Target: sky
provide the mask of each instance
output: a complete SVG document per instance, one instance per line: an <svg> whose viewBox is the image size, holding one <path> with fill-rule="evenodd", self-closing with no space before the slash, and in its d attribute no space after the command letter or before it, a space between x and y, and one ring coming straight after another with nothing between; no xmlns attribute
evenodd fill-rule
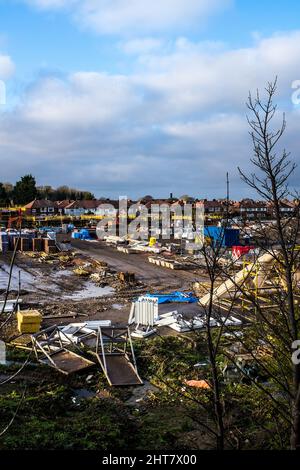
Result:
<svg viewBox="0 0 300 470"><path fill-rule="evenodd" d="M254 196L241 180L237 170L238 165L247 172L251 172L252 147L246 117L246 102L249 91L264 90L266 83L278 76L277 102L279 111L274 124L279 125L282 113L286 114L287 130L277 152L286 147L295 163L299 163L300 105L292 101L292 83L300 78L300 3L294 0L108 0L0 0L0 181L13 183L26 173L33 173L39 186L49 184L55 187L63 184L91 191L98 197L116 197L123 195L133 198L149 194L155 197L168 197L171 192L178 197L184 194L203 198L224 197L226 190L226 171L230 174L231 198ZM291 178L291 185L299 189L299 172L298 168ZM4 84L6 92L5 105L1 93Z"/></svg>

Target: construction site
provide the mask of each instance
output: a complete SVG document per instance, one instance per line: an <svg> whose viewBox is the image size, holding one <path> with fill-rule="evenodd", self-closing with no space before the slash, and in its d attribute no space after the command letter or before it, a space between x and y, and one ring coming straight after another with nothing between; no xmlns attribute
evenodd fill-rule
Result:
<svg viewBox="0 0 300 470"><path fill-rule="evenodd" d="M209 0L0 0L0 365L0 452L2 466L48 465L84 466L121 465L135 470L144 465L192 465L210 470L220 457L220 467L246 464L270 466L272 450L276 465L298 466L296 450L300 451L300 171L299 160L300 98L299 56L300 42L300 1L290 0L262 1Z"/></svg>
<svg viewBox="0 0 300 470"><path fill-rule="evenodd" d="M66 448L68 441L71 448L104 448L116 442L118 446L145 449L147 437L151 433L151 446L161 449L178 448L195 449L212 448L213 436L204 427L214 427L214 417L209 410L195 408L195 403L210 402L213 389L207 338L218 338L223 350L218 355L222 387L242 387L243 400L247 403L251 398L252 382L266 384L270 380L266 366L274 354L268 343L259 339L259 327L262 314L271 319L279 314L278 298L286 289L286 281L281 266L279 249L272 250L244 244L245 230L209 226L205 228L204 248L195 253L190 252L188 243L172 239L163 243L152 236L146 242L108 235L104 240L98 240L95 231L89 227L68 229L23 227L22 215L10 219L2 230L0 264L2 361L0 394L7 411L5 418L9 421L17 396L24 410L24 420L17 421L5 435L6 440L1 446L19 447L21 437L14 426L20 426L25 434L32 431L44 421L58 436L42 443L33 438L27 445L31 448ZM247 449L255 448L255 438L246 433L238 444ZM88 418L96 412L99 420L94 442L90 440L92 425ZM71 438L73 432L72 419L76 427L82 419L85 424L81 437ZM298 296L300 272L296 263L293 269L293 283ZM240 411L233 408L229 418L230 426L240 417ZM60 422L70 430L63 437L59 436ZM141 436L135 442L131 442L132 430ZM30 399L35 407L34 422L30 412ZM50 419L44 407L46 401L52 411ZM215 262L215 273L212 279L211 267ZM101 421L107 422L103 429Z"/></svg>

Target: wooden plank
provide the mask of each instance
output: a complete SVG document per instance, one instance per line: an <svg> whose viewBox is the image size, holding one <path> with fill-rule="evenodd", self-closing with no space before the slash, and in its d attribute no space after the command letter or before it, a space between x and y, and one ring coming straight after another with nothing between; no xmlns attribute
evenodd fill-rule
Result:
<svg viewBox="0 0 300 470"><path fill-rule="evenodd" d="M61 372L67 375L71 374L90 367L96 364L95 363L83 357L78 355L74 352L63 349L63 350L51 354L51 360L53 361L53 365L47 358L43 359L40 359L40 362L56 368Z"/></svg>
<svg viewBox="0 0 300 470"><path fill-rule="evenodd" d="M107 375L109 379L110 384L114 386L124 386L141 385L142 383L135 370L132 364L126 359L125 355L120 354L116 354L110 355L105 355L106 361Z"/></svg>

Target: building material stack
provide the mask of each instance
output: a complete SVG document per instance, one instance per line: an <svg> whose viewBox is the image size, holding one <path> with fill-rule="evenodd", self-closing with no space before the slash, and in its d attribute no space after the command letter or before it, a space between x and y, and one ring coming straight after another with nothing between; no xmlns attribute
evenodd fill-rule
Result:
<svg viewBox="0 0 300 470"><path fill-rule="evenodd" d="M33 241L33 251L35 252L39 252L43 251L43 239L41 238L34 238Z"/></svg>
<svg viewBox="0 0 300 470"><path fill-rule="evenodd" d="M57 249L56 245L55 240L50 239L46 238L45 240L44 238L44 251L48 254L52 254L57 253Z"/></svg>
<svg viewBox="0 0 300 470"><path fill-rule="evenodd" d="M41 325L42 317L41 313L37 310L26 310L22 311L17 312L18 330L21 334L28 333L32 333L30 334L36 333L41 330L40 329Z"/></svg>
<svg viewBox="0 0 300 470"><path fill-rule="evenodd" d="M21 238L21 243L20 248L22 252L32 251L33 247L33 243L31 238Z"/></svg>
<svg viewBox="0 0 300 470"><path fill-rule="evenodd" d="M119 272L118 275L119 280L124 283L134 283L135 281L135 275L134 273L126 272Z"/></svg>

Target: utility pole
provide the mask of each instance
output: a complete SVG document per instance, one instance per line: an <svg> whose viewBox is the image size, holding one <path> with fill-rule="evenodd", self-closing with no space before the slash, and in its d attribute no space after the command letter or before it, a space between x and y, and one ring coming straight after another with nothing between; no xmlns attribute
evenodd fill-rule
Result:
<svg viewBox="0 0 300 470"><path fill-rule="evenodd" d="M229 206L230 188L229 178L229 174L227 171L226 176L226 225L228 225L229 217Z"/></svg>

